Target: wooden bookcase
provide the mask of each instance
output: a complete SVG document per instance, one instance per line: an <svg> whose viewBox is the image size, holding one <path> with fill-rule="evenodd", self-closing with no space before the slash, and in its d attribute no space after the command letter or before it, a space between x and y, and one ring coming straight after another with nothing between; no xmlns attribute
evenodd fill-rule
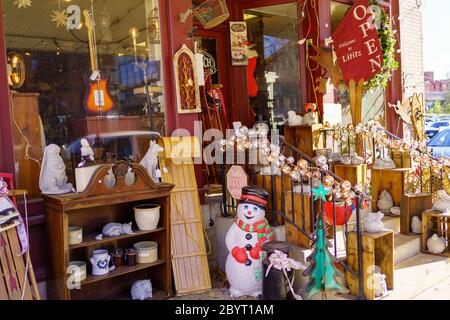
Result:
<svg viewBox="0 0 450 320"><path fill-rule="evenodd" d="M150 279L153 287L153 299L163 299L172 296L172 276L170 250L170 192L175 185L165 183L155 184L143 166L120 161L115 164L102 165L94 174L87 188L81 193L73 193L61 195L44 195L46 214L46 227L50 260L48 274L48 298L70 300L87 299L131 299L130 290L134 281L144 279ZM125 265L117 268L104 276L92 276L91 271L91 265L89 261L93 250L100 249L106 249L110 252L116 248L128 249L132 247L134 243L149 240L158 242L158 261L148 264L141 264L131 267ZM153 203L161 205L160 219L157 229L152 231L138 231L134 218L133 206L142 203ZM83 260L87 263L87 279L81 282L81 289L69 289L67 285L68 275L66 271L70 261ZM95 240L95 236L101 233L102 227L109 222L127 223L132 221L135 234L115 237L105 237L101 240ZM68 245L68 226L83 226L83 243L76 245ZM125 177L130 174L129 167L136 178L127 185ZM110 188L104 183L115 176L115 184Z"/></svg>

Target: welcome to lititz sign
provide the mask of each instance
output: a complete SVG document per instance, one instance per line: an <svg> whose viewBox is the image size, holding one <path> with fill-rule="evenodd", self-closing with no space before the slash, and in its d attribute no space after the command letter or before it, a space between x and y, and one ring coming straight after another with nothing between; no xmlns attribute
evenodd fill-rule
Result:
<svg viewBox="0 0 450 320"><path fill-rule="evenodd" d="M345 80L348 83L352 78L357 82L360 80L368 81L374 77L381 70L383 63L383 55L378 35L378 31L374 23L375 17L375 13L372 6L369 5L368 0L357 0L332 35L334 48L340 66Z"/></svg>

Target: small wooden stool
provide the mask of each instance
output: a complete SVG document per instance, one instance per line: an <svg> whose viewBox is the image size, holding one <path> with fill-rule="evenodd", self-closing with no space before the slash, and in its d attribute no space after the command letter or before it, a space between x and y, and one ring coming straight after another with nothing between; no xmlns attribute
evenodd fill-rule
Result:
<svg viewBox="0 0 450 320"><path fill-rule="evenodd" d="M429 193L418 193L414 194L403 194L401 200L400 230L401 234L409 235L411 232L411 221L414 216L418 216L422 221L422 214L423 212L432 208L432 195Z"/></svg>
<svg viewBox="0 0 450 320"><path fill-rule="evenodd" d="M362 251L363 287L365 296L369 300L375 300L375 293L371 279L378 267L380 272L386 276L387 289L391 291L394 287L394 231L385 229L378 233L372 233L362 232ZM353 272L358 272L358 263L357 236L356 232L348 232L348 247L347 264ZM347 271L346 278L348 286L352 295L358 295L358 279L354 277L351 273Z"/></svg>

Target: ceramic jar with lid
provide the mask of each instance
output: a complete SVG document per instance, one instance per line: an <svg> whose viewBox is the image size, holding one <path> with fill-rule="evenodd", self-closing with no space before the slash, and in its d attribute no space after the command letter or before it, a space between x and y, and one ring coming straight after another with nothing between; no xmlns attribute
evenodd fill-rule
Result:
<svg viewBox="0 0 450 320"><path fill-rule="evenodd" d="M133 245L133 248L136 250L137 254L137 263L150 263L154 262L158 260L158 245L156 242L152 241L142 241L144 242L139 242Z"/></svg>

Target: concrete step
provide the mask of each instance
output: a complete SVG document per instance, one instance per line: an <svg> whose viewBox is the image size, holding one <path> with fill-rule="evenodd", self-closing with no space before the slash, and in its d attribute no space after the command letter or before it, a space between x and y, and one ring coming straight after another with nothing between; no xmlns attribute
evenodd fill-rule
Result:
<svg viewBox="0 0 450 320"><path fill-rule="evenodd" d="M450 277L450 259L445 257L437 256L420 253L402 262L395 265L394 280L394 290L380 299L387 300L403 300L412 299L423 294L429 289ZM450 295L446 297L450 299Z"/></svg>
<svg viewBox="0 0 450 320"><path fill-rule="evenodd" d="M398 264L420 253L421 251L421 235L413 235L411 236L402 234L398 232L394 234L394 265Z"/></svg>

